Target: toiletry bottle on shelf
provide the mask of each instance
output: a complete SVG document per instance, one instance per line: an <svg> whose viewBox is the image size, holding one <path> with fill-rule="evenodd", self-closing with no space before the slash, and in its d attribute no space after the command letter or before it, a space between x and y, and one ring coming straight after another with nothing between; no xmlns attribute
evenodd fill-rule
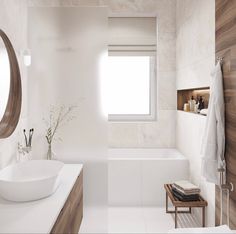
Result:
<svg viewBox="0 0 236 234"><path fill-rule="evenodd" d="M192 95L190 102L189 100L190 110L192 112L194 112L196 103L196 101L195 101L193 96Z"/></svg>
<svg viewBox="0 0 236 234"><path fill-rule="evenodd" d="M194 113L198 113L199 112L198 108L199 110L199 103L196 103L194 107Z"/></svg>
<svg viewBox="0 0 236 234"><path fill-rule="evenodd" d="M197 96L196 99L196 103L195 107L196 113L199 113L200 112L199 107L199 96Z"/></svg>
<svg viewBox="0 0 236 234"><path fill-rule="evenodd" d="M185 103L184 106L184 111L189 112L190 111L190 107L189 103Z"/></svg>
<svg viewBox="0 0 236 234"><path fill-rule="evenodd" d="M204 109L205 104L204 106L204 100L202 96L201 95L199 101L199 105L198 109L200 110Z"/></svg>

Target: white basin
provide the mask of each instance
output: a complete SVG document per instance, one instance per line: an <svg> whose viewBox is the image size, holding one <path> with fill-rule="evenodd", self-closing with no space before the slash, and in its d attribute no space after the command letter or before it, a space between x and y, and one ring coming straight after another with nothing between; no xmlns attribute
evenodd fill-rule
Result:
<svg viewBox="0 0 236 234"><path fill-rule="evenodd" d="M11 165L5 168L0 171L0 194L3 198L7 200L20 202L27 201L37 200L49 196L55 192L60 183L59 175L64 163L59 161L51 160L33 160L24 162Z"/></svg>

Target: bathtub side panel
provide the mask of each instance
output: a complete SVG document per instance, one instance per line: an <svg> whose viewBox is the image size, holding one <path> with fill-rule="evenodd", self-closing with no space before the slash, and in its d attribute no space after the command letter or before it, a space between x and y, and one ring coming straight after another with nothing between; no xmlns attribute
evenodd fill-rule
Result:
<svg viewBox="0 0 236 234"><path fill-rule="evenodd" d="M146 160L142 160L138 159L137 160L131 159L130 160L126 159L127 160L109 160L108 178L108 197L109 205L114 206L165 206L165 198L164 183L172 183L177 180L189 179L189 164L187 159L169 159L165 160L161 159Z"/></svg>
<svg viewBox="0 0 236 234"><path fill-rule="evenodd" d="M142 202L141 201L141 162L138 160L109 160L108 167L108 204L112 206L141 206Z"/></svg>
<svg viewBox="0 0 236 234"><path fill-rule="evenodd" d="M143 161L142 164L142 202L144 206L165 206L165 195L164 184L168 183L172 183L178 180L185 180L189 178L189 169L188 160L176 160L163 160Z"/></svg>

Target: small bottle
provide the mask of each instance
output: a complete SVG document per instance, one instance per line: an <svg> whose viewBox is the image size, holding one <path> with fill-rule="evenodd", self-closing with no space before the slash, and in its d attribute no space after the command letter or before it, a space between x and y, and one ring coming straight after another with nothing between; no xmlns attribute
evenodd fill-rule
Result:
<svg viewBox="0 0 236 234"><path fill-rule="evenodd" d="M199 101L199 105L198 109L200 110L204 109L205 104L204 106L204 100L202 96L201 95Z"/></svg>
<svg viewBox="0 0 236 234"><path fill-rule="evenodd" d="M190 107L189 103L185 103L184 106L184 111L189 112L190 111Z"/></svg>
<svg viewBox="0 0 236 234"><path fill-rule="evenodd" d="M199 111L198 112L199 107L199 103L197 103L196 105L195 103L194 112L194 113L198 113Z"/></svg>
<svg viewBox="0 0 236 234"><path fill-rule="evenodd" d="M196 111L195 110L196 101L195 101L193 96L192 95L190 102L189 100L190 107L190 111L192 112Z"/></svg>

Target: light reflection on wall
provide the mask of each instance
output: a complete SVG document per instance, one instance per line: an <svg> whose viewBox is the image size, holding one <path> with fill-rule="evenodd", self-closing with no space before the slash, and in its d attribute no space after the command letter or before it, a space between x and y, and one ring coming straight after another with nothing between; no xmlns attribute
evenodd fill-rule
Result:
<svg viewBox="0 0 236 234"><path fill-rule="evenodd" d="M10 67L8 55L6 50L4 46L0 44L0 120L1 120L4 114L6 107L8 99L10 84Z"/></svg>
<svg viewBox="0 0 236 234"><path fill-rule="evenodd" d="M107 70L108 64L108 51L104 51L100 56L99 61L99 69L100 75L99 73L100 85L100 102L101 112L103 116L107 119L108 117L108 99L109 101L108 92L108 85L107 87L108 81L108 68Z"/></svg>

